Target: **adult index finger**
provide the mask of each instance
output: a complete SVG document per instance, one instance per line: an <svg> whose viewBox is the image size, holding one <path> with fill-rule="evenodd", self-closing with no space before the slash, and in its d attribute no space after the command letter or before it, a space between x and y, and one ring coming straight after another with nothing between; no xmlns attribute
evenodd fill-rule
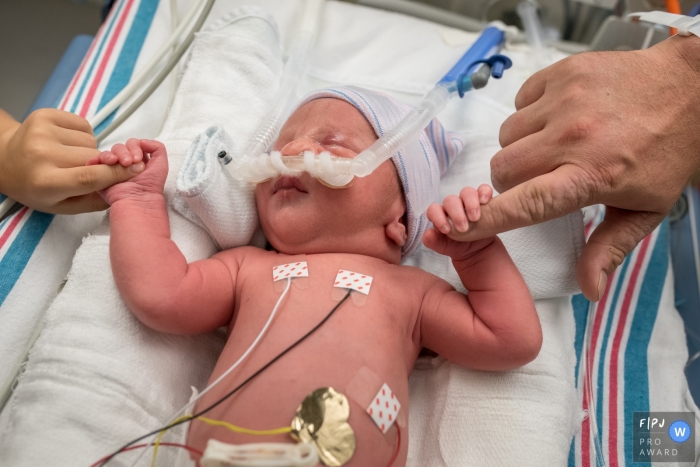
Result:
<svg viewBox="0 0 700 467"><path fill-rule="evenodd" d="M595 202L595 195L592 190L592 185L580 168L570 165L565 165L553 171L523 183L493 198L488 204L481 206L481 216L478 222L471 223L468 232L462 233L453 230L447 235L452 239L460 241L472 241L493 236L503 232L543 222L563 216Z"/></svg>
<svg viewBox="0 0 700 467"><path fill-rule="evenodd" d="M555 64L539 71L533 75L522 85L515 98L515 105L517 111L539 100L544 94L547 82L552 68Z"/></svg>
<svg viewBox="0 0 700 467"><path fill-rule="evenodd" d="M144 165L142 162L126 168L118 164L113 165L99 164L87 166L62 169L56 169L51 173L50 182L44 188L52 194L54 198L63 199L89 194L109 187L117 183L123 182L143 172Z"/></svg>

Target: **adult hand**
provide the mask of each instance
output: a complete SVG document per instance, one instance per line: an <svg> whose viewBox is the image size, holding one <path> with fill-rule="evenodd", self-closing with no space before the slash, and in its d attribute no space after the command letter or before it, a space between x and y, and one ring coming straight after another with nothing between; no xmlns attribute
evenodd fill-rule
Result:
<svg viewBox="0 0 700 467"><path fill-rule="evenodd" d="M607 206L605 219L592 234L582 253L577 268L577 277L585 297L599 301L605 289L607 278L635 246L659 224L674 204L692 175L700 165L700 37L672 37L650 49L640 51L587 53L571 56L533 75L521 88L515 100L516 112L501 126L500 141L502 148L491 161L493 185L501 194L482 208L481 218L465 235L453 230L449 235L455 239L470 240L489 237L497 233L553 219L589 205L601 203Z"/></svg>
<svg viewBox="0 0 700 467"><path fill-rule="evenodd" d="M99 154L91 127L85 119L71 113L54 109L41 109L34 112L20 125L0 109L0 192L28 206L41 211L64 214L69 214L107 209L108 205L97 192L116 183L124 181L143 171L143 164L136 164L131 167L100 165L85 166L86 162Z"/></svg>

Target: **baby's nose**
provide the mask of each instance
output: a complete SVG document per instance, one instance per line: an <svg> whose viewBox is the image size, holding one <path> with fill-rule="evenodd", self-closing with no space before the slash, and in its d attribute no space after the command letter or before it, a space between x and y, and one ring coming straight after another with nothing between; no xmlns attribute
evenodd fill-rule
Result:
<svg viewBox="0 0 700 467"><path fill-rule="evenodd" d="M325 149L315 141L311 139L306 137L302 137L289 142L280 150L281 156L295 156L299 155L305 151L311 151L317 154L321 153Z"/></svg>

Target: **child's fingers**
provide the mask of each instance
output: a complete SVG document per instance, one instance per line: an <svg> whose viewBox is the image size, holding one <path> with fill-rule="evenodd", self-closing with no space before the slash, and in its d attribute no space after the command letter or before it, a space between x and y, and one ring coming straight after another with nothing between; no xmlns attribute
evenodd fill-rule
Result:
<svg viewBox="0 0 700 467"><path fill-rule="evenodd" d="M428 218L439 231L445 234L450 232L451 228L444 210L443 207L436 203L433 203L428 209L426 215Z"/></svg>
<svg viewBox="0 0 700 467"><path fill-rule="evenodd" d="M470 228L465 210L465 206L459 196L449 195L443 202L443 206L446 213L452 222L458 232L466 232Z"/></svg>
<svg viewBox="0 0 700 467"><path fill-rule="evenodd" d="M464 205L467 215L469 221L474 222L478 221L480 217L480 204L479 195L476 189L469 187L464 187L460 192L460 198Z"/></svg>
<svg viewBox="0 0 700 467"><path fill-rule="evenodd" d="M132 163L137 163L142 161L144 156L143 151L141 147L140 140L135 138L131 138L126 141L125 145L129 152L132 158Z"/></svg>
<svg viewBox="0 0 700 467"><path fill-rule="evenodd" d="M479 199L480 204L487 204L491 199L493 195L493 191L492 187L486 184L483 184L478 187L478 191Z"/></svg>
<svg viewBox="0 0 700 467"><path fill-rule="evenodd" d="M55 199L64 199L75 196L80 196L104 189L110 186L130 179L140 172L143 172L144 166L143 162L126 168L116 164L111 166L105 164L101 164L64 169L57 169L52 172L50 179L50 183L44 188L46 191L46 198L51 197Z"/></svg>
<svg viewBox="0 0 700 467"><path fill-rule="evenodd" d="M118 158L119 162L123 167L127 167L131 165L133 161L131 153L128 149L124 144L119 143L112 146L111 152L115 154Z"/></svg>

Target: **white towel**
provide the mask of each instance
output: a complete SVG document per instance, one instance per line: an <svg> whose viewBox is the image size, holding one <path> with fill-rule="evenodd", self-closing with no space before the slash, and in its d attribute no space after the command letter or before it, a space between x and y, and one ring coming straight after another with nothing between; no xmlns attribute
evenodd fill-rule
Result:
<svg viewBox="0 0 700 467"><path fill-rule="evenodd" d="M14 395L3 412L0 427L0 464L16 467L45 465L60 466L89 465L131 439L166 423L175 410L188 401L191 386L202 388L210 375L224 341L222 334L212 333L196 336L174 336L155 332L142 325L125 306L115 287L110 265L108 226L106 221L97 232L85 240L77 253L65 288L47 311L45 327L34 348ZM269 94L274 96L281 67L281 56L277 32L268 14L256 7L238 10L198 35L169 119L160 138L166 144L171 168L165 190L166 199L172 200L175 192L175 177L192 139L215 121L223 122L228 131L244 141L265 113ZM189 261L209 257L217 250L207 232L169 208L172 237ZM204 77L219 79L217 86L202 86ZM163 449L163 459L167 464L171 450Z"/></svg>
<svg viewBox="0 0 700 467"><path fill-rule="evenodd" d="M221 153L232 154L234 150L233 140L223 127L214 126L197 136L190 146L177 179L177 194L173 200L173 207L186 217L206 229L222 250L249 244L259 223L254 194L254 186L235 179L220 164Z"/></svg>

